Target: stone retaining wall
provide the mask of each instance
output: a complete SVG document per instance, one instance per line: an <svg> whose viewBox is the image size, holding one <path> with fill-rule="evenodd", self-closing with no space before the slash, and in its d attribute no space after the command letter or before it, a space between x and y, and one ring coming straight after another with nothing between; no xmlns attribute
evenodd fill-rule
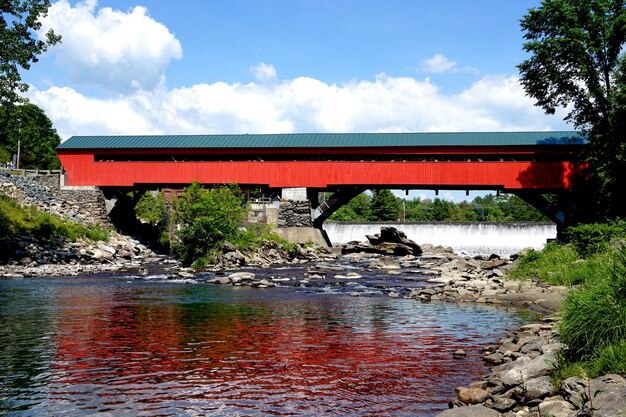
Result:
<svg viewBox="0 0 626 417"><path fill-rule="evenodd" d="M60 178L58 174L52 175L13 175L5 173L0 173L0 192L16 200L23 205L35 206L40 210L48 213L55 214L78 223L108 225L110 224L106 209L104 196L102 190L60 190Z"/></svg>
<svg viewBox="0 0 626 417"><path fill-rule="evenodd" d="M312 227L311 208L311 203L307 200L298 201L284 200L280 202L278 218L278 228L287 227Z"/></svg>

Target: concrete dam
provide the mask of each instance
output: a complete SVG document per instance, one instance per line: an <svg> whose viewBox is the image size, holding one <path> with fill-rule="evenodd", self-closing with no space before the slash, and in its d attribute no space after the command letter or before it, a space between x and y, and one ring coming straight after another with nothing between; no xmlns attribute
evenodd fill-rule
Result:
<svg viewBox="0 0 626 417"><path fill-rule="evenodd" d="M333 246L351 241L367 241L365 236L379 233L381 226L392 226L404 232L408 238L420 244L430 244L450 247L457 253L472 255L485 254L497 254L503 256L509 256L525 248L541 249L550 240L556 238L557 230L555 223L543 222L416 222L412 223L394 222L327 222L323 226Z"/></svg>

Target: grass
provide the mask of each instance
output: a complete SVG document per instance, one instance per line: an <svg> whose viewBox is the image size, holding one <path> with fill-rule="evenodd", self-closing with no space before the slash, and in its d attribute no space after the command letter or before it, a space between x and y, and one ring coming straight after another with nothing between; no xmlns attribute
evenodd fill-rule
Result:
<svg viewBox="0 0 626 417"><path fill-rule="evenodd" d="M594 280L598 272L607 261L608 254L604 252L593 255L588 258L582 258L573 245L561 245L554 243L548 243L542 251L532 251L517 261L516 268L509 274L510 278L523 280L532 279L539 279L540 282L552 285L560 285L571 286L583 284L589 280Z"/></svg>
<svg viewBox="0 0 626 417"><path fill-rule="evenodd" d="M99 226L86 226L68 221L64 220L58 216L42 212L33 207L22 207L16 201L11 199L4 195L0 195L0 234L5 241L14 236L27 235L47 239L52 246L62 240L67 240L74 241L80 238L85 238L91 240L108 240L109 232L105 229Z"/></svg>
<svg viewBox="0 0 626 417"><path fill-rule="evenodd" d="M250 225L243 229L238 230L238 231L231 243L241 252L251 252L256 250L262 246L266 242L272 242L282 248L289 253L293 253L298 249L298 244L289 242L272 231L272 228L266 225Z"/></svg>
<svg viewBox="0 0 626 417"><path fill-rule="evenodd" d="M602 250L585 251L586 257L581 255L575 245L548 244L542 252L531 252L520 259L510 277L520 279L537 279L541 282L553 285L566 285L572 287L567 294L560 312L561 321L559 331L561 341L568 346L568 350L562 353L553 376L556 381L561 381L571 376L580 376L592 378L608 373L615 373L626 375L626 248L623 244L616 247L612 242L600 243L596 241L593 246Z"/></svg>

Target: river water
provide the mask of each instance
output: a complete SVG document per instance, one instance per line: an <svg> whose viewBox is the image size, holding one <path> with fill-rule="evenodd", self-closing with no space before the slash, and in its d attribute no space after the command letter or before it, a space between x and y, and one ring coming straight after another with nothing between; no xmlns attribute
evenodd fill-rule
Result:
<svg viewBox="0 0 626 417"><path fill-rule="evenodd" d="M167 280L159 275L142 279L126 274L47 279L3 280L0 285L0 415L16 416L432 416L444 409L455 388L479 378L486 370L481 359L481 347L496 340L505 330L526 322L529 317L492 307L416 301L390 298L378 290L380 277L355 283L324 284L310 288L294 287L259 289ZM264 271L275 276L303 273L302 268ZM459 348L467 351L467 358L453 360L452 353ZM349 296L360 289L361 297Z"/></svg>

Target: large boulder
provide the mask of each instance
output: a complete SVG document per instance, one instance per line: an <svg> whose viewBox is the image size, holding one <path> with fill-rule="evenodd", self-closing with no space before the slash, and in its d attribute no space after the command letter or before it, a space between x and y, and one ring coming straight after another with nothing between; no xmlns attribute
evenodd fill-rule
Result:
<svg viewBox="0 0 626 417"><path fill-rule="evenodd" d="M622 376L610 374L595 379L591 381L591 387L590 392L593 397L592 400L594 416L601 417L613 417L626 416L626 381ZM591 408L591 402L588 402L586 407Z"/></svg>
<svg viewBox="0 0 626 417"><path fill-rule="evenodd" d="M407 238L406 234L404 232L400 231L393 227L383 226L379 234L366 236L370 243L375 246L383 245L387 248L390 248L392 244L402 245L398 247L399 252L398 255L405 255L409 254L416 255L421 255L422 251L419 245L415 242ZM408 248L410 249L410 253L406 253Z"/></svg>

